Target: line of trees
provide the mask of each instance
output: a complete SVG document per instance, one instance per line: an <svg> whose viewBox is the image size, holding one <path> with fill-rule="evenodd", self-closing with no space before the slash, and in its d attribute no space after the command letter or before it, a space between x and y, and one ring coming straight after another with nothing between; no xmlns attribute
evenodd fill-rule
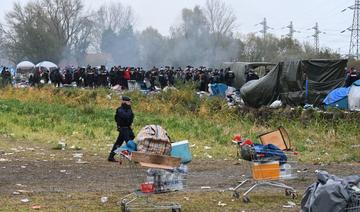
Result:
<svg viewBox="0 0 360 212"><path fill-rule="evenodd" d="M61 60L75 60L80 65L84 65L84 58L88 52L104 53L111 56L113 64L130 65L148 67L166 65L178 66L191 65L198 66L202 65L213 66L226 61L273 61L303 58L337 58L341 57L330 49L322 49L320 54L316 54L314 48L308 43L303 44L296 40L288 38L279 38L269 33L265 39L254 34L242 35L235 34L237 28L236 23L237 18L232 9L223 0L207 0L204 6L197 6L191 9L183 8L180 24L170 27L170 36L162 36L157 29L150 27L138 32L133 30L136 25L134 12L132 8L124 5L119 2L103 5L96 11L86 11L82 0L33 0L22 7L19 3L15 3L12 10L6 14L5 23L0 24L0 57L5 56L14 63L24 60L36 61L50 60L58 64Z"/></svg>

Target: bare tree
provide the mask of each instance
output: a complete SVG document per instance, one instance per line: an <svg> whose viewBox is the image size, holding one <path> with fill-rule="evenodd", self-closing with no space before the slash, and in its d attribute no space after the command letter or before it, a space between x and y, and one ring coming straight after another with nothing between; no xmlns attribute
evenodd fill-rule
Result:
<svg viewBox="0 0 360 212"><path fill-rule="evenodd" d="M9 53L10 59L16 61L24 59L30 59L36 61L47 59L57 62L62 58L64 51L68 56L73 55L77 52L85 52L88 47L91 30L94 24L90 24L90 17L83 15L83 6L81 0L38 0L36 1L31 1L23 7L18 3L14 4L13 10L6 15L6 39L5 44ZM80 40L83 45L78 45ZM82 47L82 50L75 49Z"/></svg>
<svg viewBox="0 0 360 212"><path fill-rule="evenodd" d="M97 51L101 51L101 45L103 33L106 31L110 31L116 34L122 31L126 31L134 26L135 22L134 14L133 9L129 6L125 6L120 2L113 2L106 4L102 5L99 10L96 11L93 18L95 25L94 35L93 40L94 38L93 48Z"/></svg>
<svg viewBox="0 0 360 212"><path fill-rule="evenodd" d="M222 35L227 35L233 31L235 27L236 17L231 7L228 7L223 1L219 0L207 0L204 9L205 14L209 25L210 31L212 33L214 33Z"/></svg>
<svg viewBox="0 0 360 212"><path fill-rule="evenodd" d="M111 2L111 3L101 6L99 10L97 11L96 16L97 23L99 28L103 30L109 30L109 29L116 33L125 28L127 28L134 25L135 21L133 9L129 6L125 6L120 2L114 3L116 2Z"/></svg>

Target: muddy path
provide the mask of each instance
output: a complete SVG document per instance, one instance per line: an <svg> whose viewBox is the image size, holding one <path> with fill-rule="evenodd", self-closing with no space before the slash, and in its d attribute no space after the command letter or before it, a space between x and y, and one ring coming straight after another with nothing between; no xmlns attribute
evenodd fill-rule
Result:
<svg viewBox="0 0 360 212"><path fill-rule="evenodd" d="M133 168L131 171L125 162L122 164L107 162L105 155L93 155L71 150L51 150L28 146L27 148L18 149L16 148L1 150L0 155L0 195L8 195L19 189L26 190L36 193L69 192L124 192L132 190L136 182L132 180ZM187 177L187 191L199 192L203 191L202 187L209 187L205 191L218 190L226 190L235 186L238 181L240 181L247 172L247 166L236 160L195 160L189 166L189 173ZM302 191L315 180L314 170L325 170L333 174L343 176L360 173L360 164L339 164L322 166L299 164L299 170L302 170L300 179L285 182L298 190ZM145 170L140 170L137 174L145 175Z"/></svg>

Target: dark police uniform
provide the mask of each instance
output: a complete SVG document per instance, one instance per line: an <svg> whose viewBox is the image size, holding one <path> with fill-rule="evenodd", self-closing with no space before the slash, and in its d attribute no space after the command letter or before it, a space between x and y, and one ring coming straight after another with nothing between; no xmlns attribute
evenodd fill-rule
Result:
<svg viewBox="0 0 360 212"><path fill-rule="evenodd" d="M108 161L115 161L114 157L115 155L114 151L123 144L124 140L126 143L130 140L134 140L135 136L131 128L132 122L133 124L134 115L132 111L131 106L124 103L122 103L121 107L120 107L116 110L115 119L119 133L118 137L109 155ZM125 101L130 101L131 99L127 97L123 97L122 100Z"/></svg>

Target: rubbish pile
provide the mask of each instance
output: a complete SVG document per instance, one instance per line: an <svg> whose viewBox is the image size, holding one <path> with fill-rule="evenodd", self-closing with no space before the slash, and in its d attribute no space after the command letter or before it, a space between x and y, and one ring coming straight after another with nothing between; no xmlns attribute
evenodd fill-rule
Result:
<svg viewBox="0 0 360 212"><path fill-rule="evenodd" d="M302 200L301 205L301 212L318 212L322 211L333 212L339 212L346 211L350 212L360 211L360 174L341 178L323 171L317 173L317 181L308 188L305 193Z"/></svg>

